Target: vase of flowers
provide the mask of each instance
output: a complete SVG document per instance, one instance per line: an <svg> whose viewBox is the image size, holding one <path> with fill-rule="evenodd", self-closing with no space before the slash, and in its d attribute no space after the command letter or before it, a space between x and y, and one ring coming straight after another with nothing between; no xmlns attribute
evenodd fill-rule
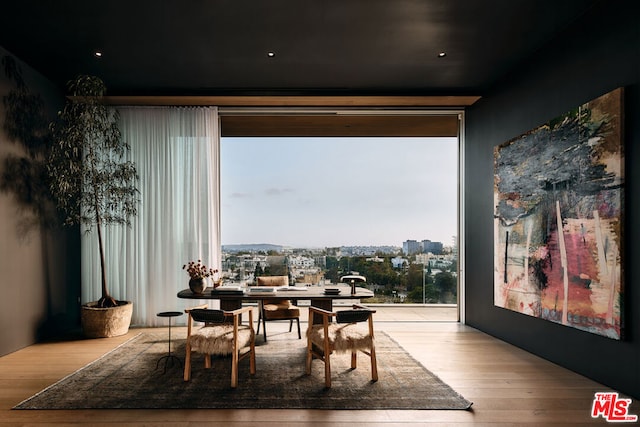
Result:
<svg viewBox="0 0 640 427"><path fill-rule="evenodd" d="M194 294L202 294L207 286L207 278L212 276L218 272L218 270L210 268L203 264L201 260L196 261L191 261L181 267L188 272L190 278L189 283L189 287Z"/></svg>

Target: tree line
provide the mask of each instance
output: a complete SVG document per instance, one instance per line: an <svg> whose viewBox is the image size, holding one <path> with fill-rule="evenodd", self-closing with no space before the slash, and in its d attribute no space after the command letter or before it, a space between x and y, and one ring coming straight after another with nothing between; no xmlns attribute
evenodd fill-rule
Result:
<svg viewBox="0 0 640 427"><path fill-rule="evenodd" d="M387 301L411 303L423 303L423 281L424 283L424 303L457 303L457 266L455 262L449 267L443 270L433 271L430 266L423 266L422 264L410 263L406 266L394 268L391 261L391 257L382 257L382 262L367 261L367 257L356 256L348 257L340 257L326 256L325 278L337 283L341 276L355 272L366 277L367 281L367 287L373 290L379 299Z"/></svg>

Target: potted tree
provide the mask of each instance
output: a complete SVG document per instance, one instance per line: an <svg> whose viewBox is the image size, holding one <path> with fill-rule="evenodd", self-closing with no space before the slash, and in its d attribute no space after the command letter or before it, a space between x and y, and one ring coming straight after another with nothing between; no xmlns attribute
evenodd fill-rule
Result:
<svg viewBox="0 0 640 427"><path fill-rule="evenodd" d="M127 332L130 324L133 304L129 301L118 301L109 294L107 283L103 237L103 227L110 224L129 225L131 217L137 214L138 192L136 186L138 178L135 165L126 159L129 147L123 139L117 126L118 114L116 110L106 107L102 101L106 90L105 84L98 77L82 75L68 83L70 97L62 110L58 114L58 120L51 124L53 143L48 162L51 190L59 207L65 216L65 223L69 225L77 224L84 227L87 232L95 229L97 233L101 267L101 281L102 297L97 301L87 303L82 306L81 322L85 335L92 337L105 337L121 335Z"/></svg>

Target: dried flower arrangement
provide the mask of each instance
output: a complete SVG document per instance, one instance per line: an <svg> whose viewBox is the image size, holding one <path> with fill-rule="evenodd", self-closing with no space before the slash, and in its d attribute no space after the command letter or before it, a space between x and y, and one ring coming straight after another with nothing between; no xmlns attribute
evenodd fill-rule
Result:
<svg viewBox="0 0 640 427"><path fill-rule="evenodd" d="M203 264L201 260L196 261L198 262L192 261L188 262L188 264L183 265L183 269L187 271L191 279L200 279L212 276L218 272L218 270L210 268Z"/></svg>

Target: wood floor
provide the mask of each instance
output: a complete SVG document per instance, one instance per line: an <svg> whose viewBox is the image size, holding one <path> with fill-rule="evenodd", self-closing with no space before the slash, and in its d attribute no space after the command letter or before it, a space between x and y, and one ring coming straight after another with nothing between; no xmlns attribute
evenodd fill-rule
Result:
<svg viewBox="0 0 640 427"><path fill-rule="evenodd" d="M70 426L79 425L102 426L188 426L221 425L232 426L252 425L284 427L289 426L386 426L417 425L440 426L446 425L513 426L607 425L602 418L592 419L590 413L594 392L610 390L597 383L466 326L454 322L432 321L382 321L376 322L376 328L387 332L415 358L474 404L471 411L404 411L382 410L337 411L321 410L60 410L43 411L10 409L16 404L102 355L140 331L133 328L127 336L96 340L70 339L34 345L0 358L0 426ZM269 323L269 333L289 333L277 323ZM185 327L172 328L173 338L186 336ZM638 403L634 401L630 413L639 414Z"/></svg>

